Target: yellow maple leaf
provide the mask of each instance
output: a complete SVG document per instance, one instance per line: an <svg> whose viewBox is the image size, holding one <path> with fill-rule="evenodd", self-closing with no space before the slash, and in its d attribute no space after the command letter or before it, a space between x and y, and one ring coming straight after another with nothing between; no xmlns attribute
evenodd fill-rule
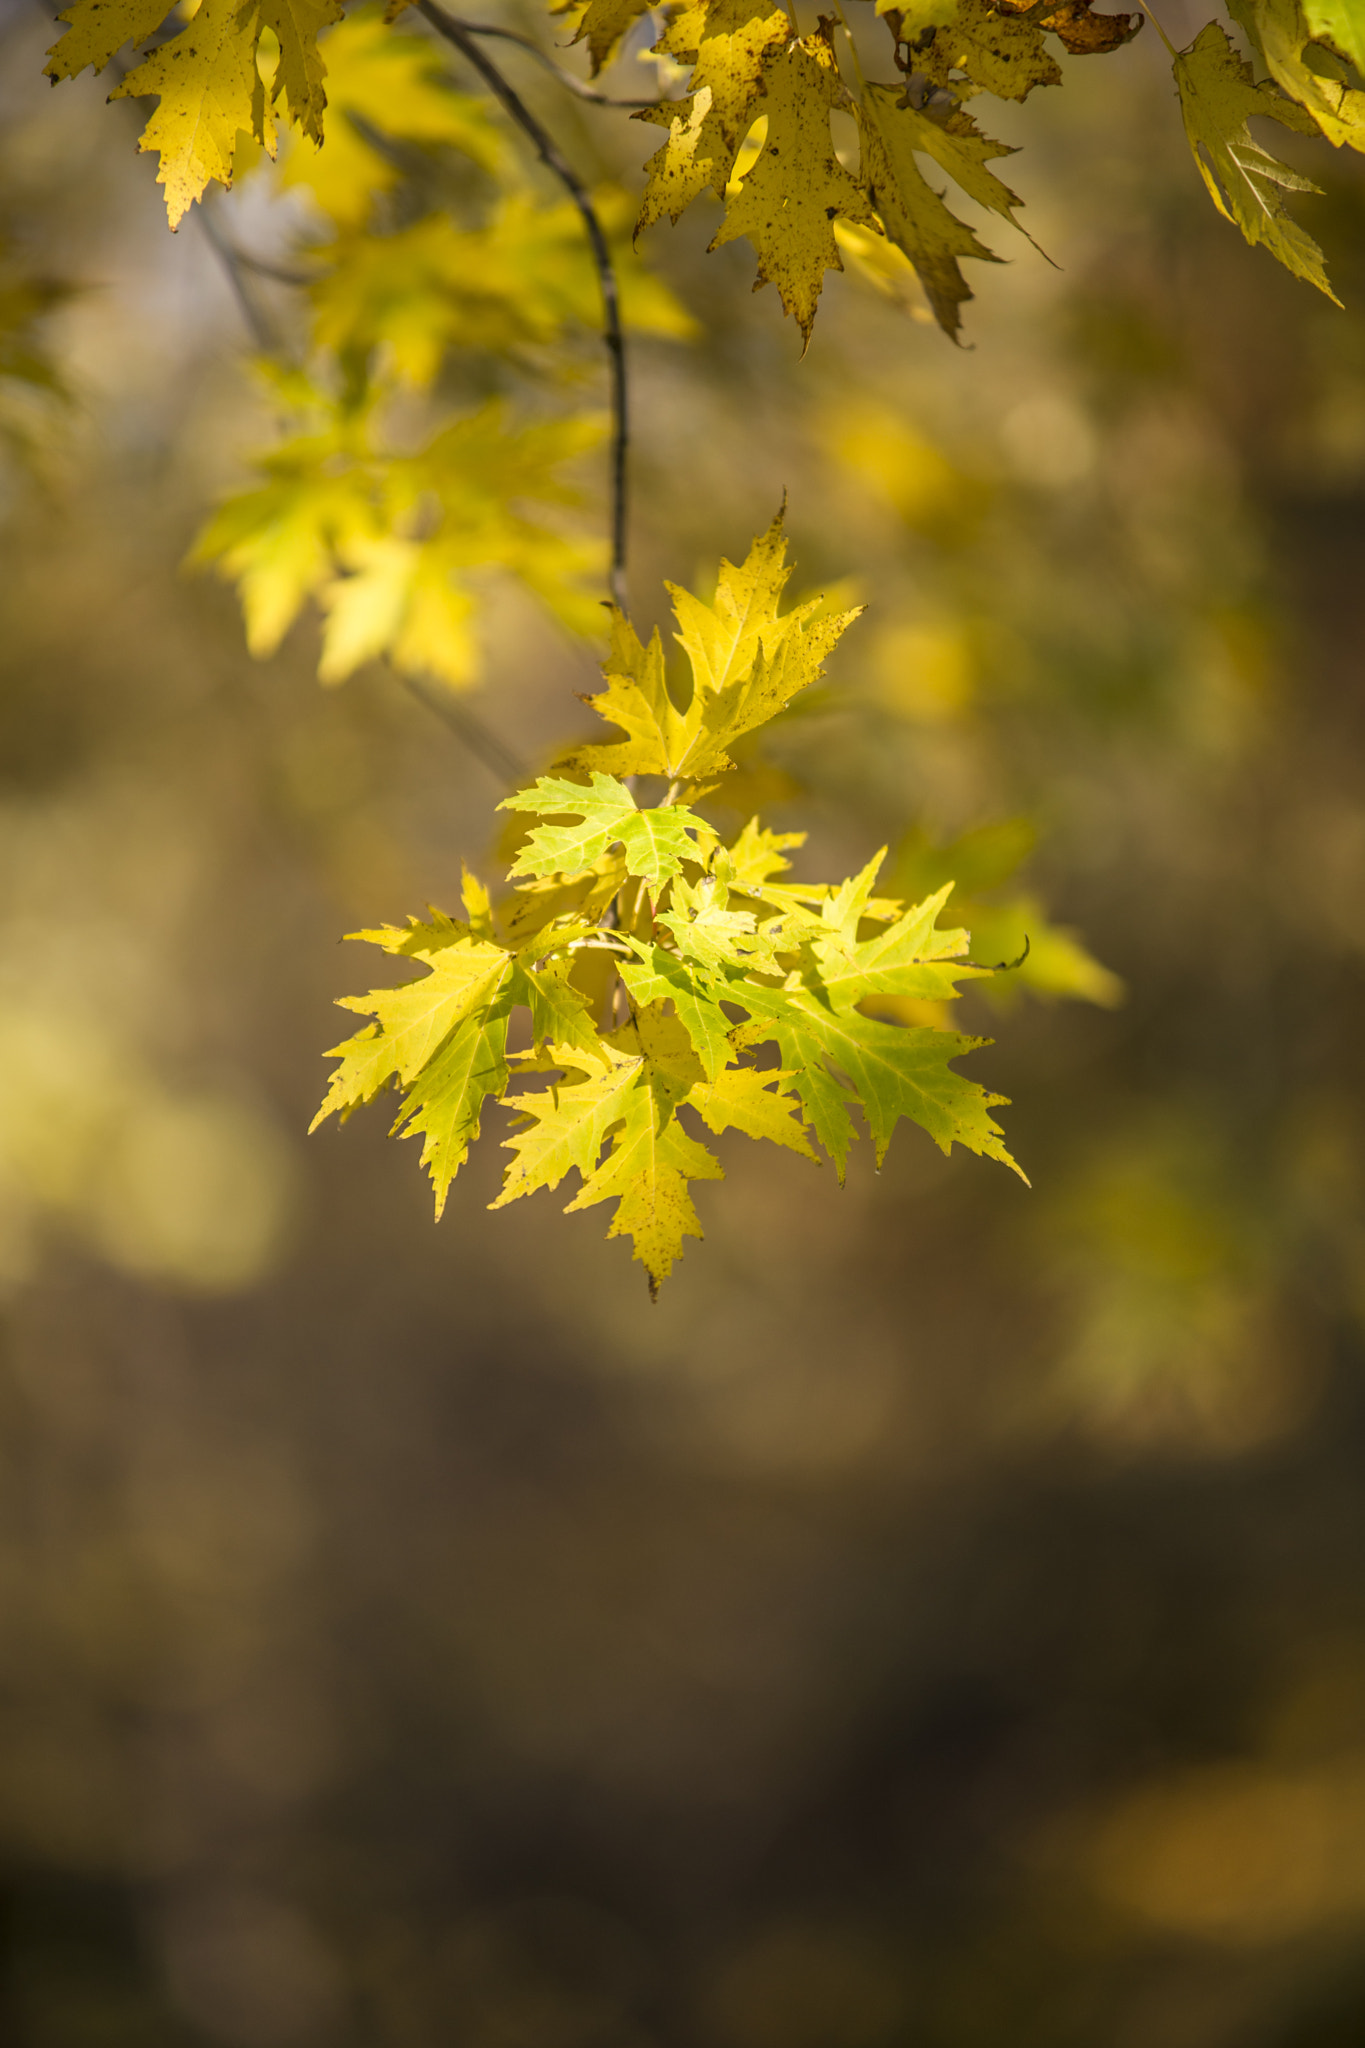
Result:
<svg viewBox="0 0 1365 2048"><path fill-rule="evenodd" d="M58 20L69 25L65 34L49 52L46 74L56 80L73 78L89 65L97 75L123 46L143 43L160 26L170 10L166 0L76 0L58 13Z"/></svg>
<svg viewBox="0 0 1365 2048"><path fill-rule="evenodd" d="M376 198L397 185L401 172L391 156L373 145L369 131L407 143L453 147L492 174L502 169L507 145L485 101L455 90L446 79L439 54L428 38L386 26L381 6L370 4L353 11L320 39L327 69L327 147L300 136L282 161L281 186L305 188L328 218L341 227L360 227L371 213Z"/></svg>
<svg viewBox="0 0 1365 2048"><path fill-rule="evenodd" d="M959 258L999 261L946 206L944 198L929 185L915 161L917 129L899 118L897 87L869 84L861 100L865 174L886 235L912 262L940 325L955 340L960 326L959 306L974 295L962 275Z"/></svg>
<svg viewBox="0 0 1365 2048"><path fill-rule="evenodd" d="M669 584L679 628L676 638L688 656L693 683L686 711L680 710L669 692L661 640L657 629L646 647L628 620L615 613L611 652L603 666L608 688L587 701L600 716L624 730L626 741L578 748L555 765L573 772L642 773L696 780L733 767L727 750L741 735L766 722L820 675L823 661L860 610L818 618L819 598L779 614L780 596L790 574L781 513L766 534L755 541L742 566L722 561L715 599L709 605L678 586Z"/></svg>
<svg viewBox="0 0 1365 2048"><path fill-rule="evenodd" d="M843 269L831 222L840 216L866 226L877 224L867 193L835 156L829 121L831 109L847 101L827 27L788 45L770 60L764 73L767 134L760 155L727 205L725 218L711 245L712 249L746 235L758 253L758 283L775 282L785 310L796 318L807 346L826 269Z"/></svg>
<svg viewBox="0 0 1365 2048"><path fill-rule="evenodd" d="M636 232L666 215L675 222L691 201L708 188L722 196L763 91L764 65L794 34L788 15L774 0L697 0L678 15L655 47L657 52L692 64L689 96L682 102L641 110L634 118L670 128L667 142L646 164L647 182Z"/></svg>
<svg viewBox="0 0 1365 2048"><path fill-rule="evenodd" d="M276 145L274 107L282 98L287 118L316 142L321 141L325 67L318 49L318 31L341 18L341 0L202 0L185 27L159 45L118 84L110 98L158 97L160 104L144 129L139 148L160 154L159 183L163 185L172 230L211 181L231 184L240 134L249 134L273 156ZM123 46L147 41L169 11L157 0L74 0L59 18L68 23L67 32L49 53L48 73L54 80L74 77L88 65L98 73ZM258 49L267 30L279 53L268 86L258 63Z"/></svg>
<svg viewBox="0 0 1365 2048"><path fill-rule="evenodd" d="M992 0L961 0L948 25L936 29L927 47L916 50L915 66L936 85L950 89L960 100L984 88L997 96L1022 101L1035 86L1061 84L1062 71L1045 46L1042 29L1034 20L997 12Z"/></svg>

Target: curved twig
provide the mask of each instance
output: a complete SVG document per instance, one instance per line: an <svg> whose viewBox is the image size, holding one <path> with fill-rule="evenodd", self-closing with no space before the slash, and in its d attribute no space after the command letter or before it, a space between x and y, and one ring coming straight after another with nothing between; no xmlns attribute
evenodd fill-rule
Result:
<svg viewBox="0 0 1365 2048"><path fill-rule="evenodd" d="M627 462L629 441L627 372L617 281L604 230L585 187L544 127L479 44L474 33L431 0L416 0L417 10L442 37L458 49L533 144L542 162L559 178L582 217L594 258L603 307L603 340L608 353L611 375L613 427L612 464L612 550L609 586L613 603L624 613L626 606Z"/></svg>
<svg viewBox="0 0 1365 2048"><path fill-rule="evenodd" d="M409 672L397 670L390 663L391 672L399 676L416 697L451 729L467 748L501 782L517 787L529 780L530 770L513 750L465 704L447 691L428 686L424 680Z"/></svg>
<svg viewBox="0 0 1365 2048"><path fill-rule="evenodd" d="M590 103L630 110L642 110L667 103L665 98L643 99L618 98L600 92L562 68L527 35L499 26L461 20L456 24L471 36L494 38L514 43L536 58L559 82L578 97Z"/></svg>

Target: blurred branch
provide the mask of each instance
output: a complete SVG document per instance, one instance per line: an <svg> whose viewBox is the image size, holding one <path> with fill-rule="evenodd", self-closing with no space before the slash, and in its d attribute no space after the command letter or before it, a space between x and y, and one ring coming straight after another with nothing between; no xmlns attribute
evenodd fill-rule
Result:
<svg viewBox="0 0 1365 2048"><path fill-rule="evenodd" d="M529 37L513 30L489 24L475 23L447 17L469 36L495 38L516 44L534 57L561 84L581 99L593 104L636 110L650 108L667 103L663 98L641 99L617 98L597 91L585 82L563 69Z"/></svg>
<svg viewBox="0 0 1365 2048"><path fill-rule="evenodd" d="M392 669L421 702L445 723L470 751L503 783L516 787L529 779L530 770L514 751L465 704L448 691L434 688L417 676Z"/></svg>
<svg viewBox="0 0 1365 2048"><path fill-rule="evenodd" d="M417 8L432 27L461 53L534 146L542 162L562 182L584 222L596 268L603 307L603 338L610 364L613 424L611 483L612 494L610 591L613 602L623 613L626 609L627 466L629 442L627 370L617 283L606 236L586 189L547 131L489 57L480 49L474 32L441 9L433 0L417 0Z"/></svg>
<svg viewBox="0 0 1365 2048"><path fill-rule="evenodd" d="M279 341L273 325L247 284L245 271L252 270L268 276L274 272L241 252L225 237L206 193L194 210L195 216L211 248L219 260L256 347L264 354L273 355L279 352Z"/></svg>

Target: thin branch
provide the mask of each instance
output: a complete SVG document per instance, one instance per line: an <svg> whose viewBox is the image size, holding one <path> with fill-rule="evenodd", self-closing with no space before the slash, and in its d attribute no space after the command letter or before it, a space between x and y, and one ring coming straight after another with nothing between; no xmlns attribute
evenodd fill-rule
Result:
<svg viewBox="0 0 1365 2048"><path fill-rule="evenodd" d="M448 17L470 36L495 38L516 44L533 56L564 86L578 97L590 103L612 107L638 110L651 108L668 103L666 98L644 99L617 98L600 92L556 64L553 59L528 36L506 28Z"/></svg>
<svg viewBox="0 0 1365 2048"><path fill-rule="evenodd" d="M299 270L286 268L242 250L234 244L231 248L231 254L236 263L246 270L279 283L293 287L305 287L317 281L314 276Z"/></svg>
<svg viewBox="0 0 1365 2048"><path fill-rule="evenodd" d="M423 679L406 672L393 670L424 705L444 722L464 744L502 784L516 786L529 780L530 770L511 748L466 705L448 691L430 687Z"/></svg>
<svg viewBox="0 0 1365 2048"><path fill-rule="evenodd" d="M447 14L432 0L416 0L417 9L440 35L458 49L533 144L542 162L560 179L582 217L593 254L603 306L603 340L608 353L611 376L613 427L612 460L612 557L609 583L612 600L620 610L626 611L627 462L629 442L627 368L616 277L604 230L586 189L541 123L482 49L471 29Z"/></svg>
<svg viewBox="0 0 1365 2048"><path fill-rule="evenodd" d="M198 224L221 265L255 345L264 354L275 354L278 348L278 339L269 320L247 287L243 271L247 267L241 255L222 233L211 206L202 202L194 209Z"/></svg>

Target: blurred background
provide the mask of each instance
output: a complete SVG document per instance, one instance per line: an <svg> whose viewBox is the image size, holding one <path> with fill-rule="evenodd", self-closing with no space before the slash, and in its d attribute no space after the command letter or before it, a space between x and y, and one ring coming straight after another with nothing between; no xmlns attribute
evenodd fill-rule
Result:
<svg viewBox="0 0 1365 2048"><path fill-rule="evenodd" d="M380 666L320 689L316 618L253 662L232 590L181 565L209 510L271 434L235 282L193 219L171 238L133 120L91 77L48 91L43 11L11 0L0 18L0 1284L0 2039L34 2048L1354 2048L1365 2036L1365 850L1365 166L1309 149L1324 196L1301 203L1348 311L1294 283L1215 215L1195 178L1154 34L990 122L1026 150L1006 170L1055 269L995 222L959 351L913 302L831 276L808 357L742 245L704 257L715 212L651 234L645 253L698 330L639 339L633 597L641 619L663 616L662 576L703 583L789 500L798 585L867 599L816 708L777 729L768 764L771 823L812 829L798 874L840 874L889 841L907 888L950 844L983 928L1044 928L1078 1001L963 1002L1031 1186L904 1126L879 1177L861 1144L848 1181L737 1140L699 1201L706 1232L653 1306L625 1247L544 1195L495 1216L497 1115L436 1227L414 1148L389 1142L382 1107L306 1140L342 995L369 971L338 935L456 897L461 857L490 874L499 774ZM485 608L483 686L460 702L524 760L581 731L595 653L507 591ZM634 188L653 135L532 81L525 84L579 163ZM279 206L247 183L217 218L268 256ZM255 276L257 317L287 322L289 287Z"/></svg>

